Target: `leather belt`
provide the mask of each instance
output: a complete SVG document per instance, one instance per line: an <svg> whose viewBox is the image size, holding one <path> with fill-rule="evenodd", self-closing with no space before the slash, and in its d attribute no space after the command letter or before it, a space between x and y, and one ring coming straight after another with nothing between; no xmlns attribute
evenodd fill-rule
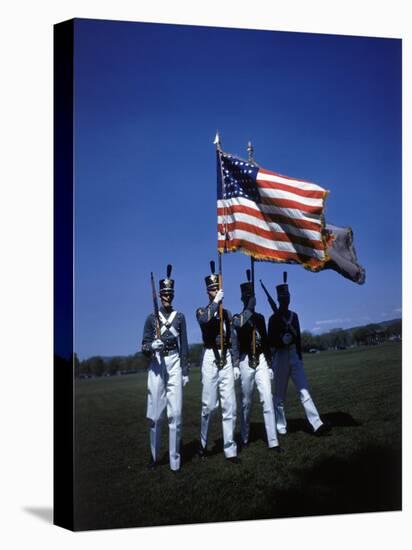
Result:
<svg viewBox="0 0 412 550"><path fill-rule="evenodd" d="M207 349L219 349L220 352L220 346L218 346L215 344L204 344L204 348ZM231 348L230 344L229 346L225 344L224 347L224 348L226 351L231 349Z"/></svg>
<svg viewBox="0 0 412 550"><path fill-rule="evenodd" d="M296 344L293 344L293 343L289 345L285 345L282 347L274 347L275 351L290 350L296 349Z"/></svg>
<svg viewBox="0 0 412 550"><path fill-rule="evenodd" d="M252 354L252 352L251 347L246 350L244 349L240 349L239 351L240 355L248 355ZM263 349L261 346L257 346L256 348L255 355L258 356L263 353Z"/></svg>
<svg viewBox="0 0 412 550"><path fill-rule="evenodd" d="M224 345L222 357L220 354L221 350L221 349L214 345L215 346L209 345L204 345L205 350L206 349L211 349L213 352L215 359L215 363L218 368L219 369L223 368L227 363L226 358L227 352L231 349L225 346Z"/></svg>
<svg viewBox="0 0 412 550"><path fill-rule="evenodd" d="M176 348L172 348L174 349L163 350L162 353L163 356L168 356L173 354L178 353L178 349Z"/></svg>

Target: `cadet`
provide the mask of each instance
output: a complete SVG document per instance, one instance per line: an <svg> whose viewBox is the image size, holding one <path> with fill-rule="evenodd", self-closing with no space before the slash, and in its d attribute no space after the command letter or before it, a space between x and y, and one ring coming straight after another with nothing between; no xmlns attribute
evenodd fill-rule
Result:
<svg viewBox="0 0 412 550"><path fill-rule="evenodd" d="M168 264L166 278L159 281L159 289L161 304L157 314L157 301L154 286L153 290L155 305L155 313L149 315L145 323L142 344L142 352L151 358L148 370L148 390L147 417L150 422L150 437L151 459L148 467L154 468L159 458L161 429L166 409L169 426L169 457L171 470L178 471L181 465L180 447L181 435L182 401L182 387L189 381L188 372L188 348L185 316L173 309L172 304L174 296L174 280L170 278L172 266Z"/></svg>
<svg viewBox="0 0 412 550"><path fill-rule="evenodd" d="M274 351L273 367L275 378L275 393L274 398L275 412L278 434L287 434L287 424L285 415L284 406L289 378L291 377L298 393L307 418L315 434L322 435L326 430L310 394L302 360L300 327L297 313L289 310L290 297L286 272L284 272L284 283L276 287L279 304L279 310L269 318L268 337L270 346Z"/></svg>
<svg viewBox="0 0 412 550"><path fill-rule="evenodd" d="M214 272L214 262L211 261L211 275L205 277L206 286L209 299L209 304L204 308L197 308L196 315L201 329L204 348L201 371L202 379L202 397L200 445L198 451L198 456L203 459L206 455L209 424L212 415L218 406L218 390L222 409L222 419L224 450L225 457L232 462L239 462L237 455L237 447L234 437L234 429L236 421L236 401L234 380L239 377L237 342L236 335L232 325L230 312L222 307L223 323L223 354L221 353L220 324L219 310L224 294L222 289L219 290L219 282L218 277Z"/></svg>
<svg viewBox="0 0 412 550"><path fill-rule="evenodd" d="M268 445L269 448L281 451L277 436L273 400L271 388L271 378L273 378L273 372L269 366L271 361L264 316L255 312L256 301L251 282L246 282L240 285L241 297L244 307L242 313L233 316L233 322L238 338L242 396L241 423L241 436L243 446L248 446L249 440L250 419L254 386L256 382L262 405ZM250 279L250 273L248 269L248 279ZM253 328L255 333L253 337Z"/></svg>

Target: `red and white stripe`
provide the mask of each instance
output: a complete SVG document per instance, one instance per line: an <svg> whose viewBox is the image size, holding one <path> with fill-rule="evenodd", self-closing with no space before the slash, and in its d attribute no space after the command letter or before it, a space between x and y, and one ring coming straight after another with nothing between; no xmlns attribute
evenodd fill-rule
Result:
<svg viewBox="0 0 412 550"><path fill-rule="evenodd" d="M317 185L312 183L283 176L260 168L256 179L260 197L257 202L245 198L239 197L218 201L218 252L231 252L239 250L253 256L257 259L290 263L300 263L313 270L319 269L327 259L323 216L325 201L328 191Z"/></svg>

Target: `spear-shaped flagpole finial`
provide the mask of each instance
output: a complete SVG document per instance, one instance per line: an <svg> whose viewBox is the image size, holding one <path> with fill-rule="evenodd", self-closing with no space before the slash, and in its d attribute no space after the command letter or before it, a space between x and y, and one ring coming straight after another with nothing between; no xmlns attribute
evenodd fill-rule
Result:
<svg viewBox="0 0 412 550"><path fill-rule="evenodd" d="M253 161L253 155L254 149L252 144L251 141L249 141L247 146L248 158L249 161Z"/></svg>
<svg viewBox="0 0 412 550"><path fill-rule="evenodd" d="M216 132L215 138L213 143L215 144L217 149L220 149L221 147L220 135L218 129Z"/></svg>

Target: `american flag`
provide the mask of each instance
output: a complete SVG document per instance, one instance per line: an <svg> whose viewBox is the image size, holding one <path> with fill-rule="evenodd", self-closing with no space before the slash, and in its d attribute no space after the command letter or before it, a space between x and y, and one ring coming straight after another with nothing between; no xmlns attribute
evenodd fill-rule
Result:
<svg viewBox="0 0 412 550"><path fill-rule="evenodd" d="M313 183L284 176L261 168L254 163L218 150L217 206L218 220L218 252L241 251L259 260L289 263L298 263L312 271L319 271L328 259L324 217L324 206L328 191Z"/></svg>

